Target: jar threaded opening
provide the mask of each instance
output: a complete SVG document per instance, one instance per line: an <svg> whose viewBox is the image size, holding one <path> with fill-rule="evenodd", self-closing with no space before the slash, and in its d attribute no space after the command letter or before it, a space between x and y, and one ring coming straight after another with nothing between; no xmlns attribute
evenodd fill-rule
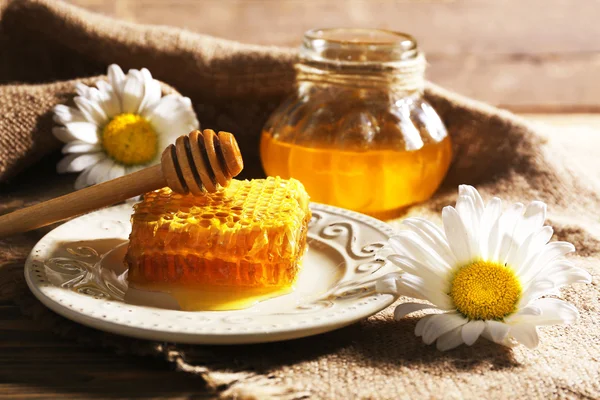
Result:
<svg viewBox="0 0 600 400"><path fill-rule="evenodd" d="M419 52L416 40L410 35L404 33L380 29L350 28L333 28L329 29L316 29L305 32L300 51L301 58L316 61L346 63L352 64L357 63L393 63L416 58Z"/></svg>

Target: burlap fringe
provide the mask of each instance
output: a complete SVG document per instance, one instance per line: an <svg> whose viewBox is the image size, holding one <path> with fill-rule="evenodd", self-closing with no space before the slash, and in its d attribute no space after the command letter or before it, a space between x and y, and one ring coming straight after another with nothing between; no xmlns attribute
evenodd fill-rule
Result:
<svg viewBox="0 0 600 400"><path fill-rule="evenodd" d="M175 364L178 371L189 373L201 376L209 387L214 391L219 393L219 399L228 400L299 400L309 397L309 392L299 390L289 386L279 384L275 387L273 381L267 377L249 372L214 372L203 366L198 366L187 364L180 352L175 350L167 350L165 354L168 361Z"/></svg>

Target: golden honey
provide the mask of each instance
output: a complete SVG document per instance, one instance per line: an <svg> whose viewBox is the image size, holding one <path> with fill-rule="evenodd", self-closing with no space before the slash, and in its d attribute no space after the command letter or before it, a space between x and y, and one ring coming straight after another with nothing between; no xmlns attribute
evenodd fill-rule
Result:
<svg viewBox="0 0 600 400"><path fill-rule="evenodd" d="M311 215L308 205L308 197L301 183L295 180L284 180L277 177L247 181L233 180L229 186L215 193L206 193L201 196L175 194L168 187L146 194L143 201L135 205L126 262L129 267L128 281L132 288L150 291L167 292L177 299L182 310L218 310L244 308L260 300L289 292L293 287L301 266L301 260L306 247L307 226Z"/></svg>
<svg viewBox="0 0 600 400"><path fill-rule="evenodd" d="M261 287L247 287L231 286L199 285L201 284L180 286L171 284L153 284L134 285L135 287L146 291L167 293L176 300L181 310L188 311L223 311L244 309L252 306L260 302L276 297L287 294L293 291L293 285L282 285L278 287L267 286Z"/></svg>
<svg viewBox="0 0 600 400"><path fill-rule="evenodd" d="M312 200L354 210L385 219L399 215L405 207L427 200L439 186L448 171L452 156L451 140L440 117L424 97L426 59L410 35L378 29L323 29L306 32L300 49L300 58L296 66L296 88L272 114L263 128L260 147L261 161L267 175L298 179L304 184Z"/></svg>
<svg viewBox="0 0 600 400"><path fill-rule="evenodd" d="M292 177L301 181L314 201L350 209L377 216L384 217L408 205L424 201L433 194L446 174L451 158L451 142L446 136L441 142L430 143L415 151L385 149L358 151L301 146L278 141L268 134L263 134L261 145L262 162L267 175L279 175L286 179Z"/></svg>

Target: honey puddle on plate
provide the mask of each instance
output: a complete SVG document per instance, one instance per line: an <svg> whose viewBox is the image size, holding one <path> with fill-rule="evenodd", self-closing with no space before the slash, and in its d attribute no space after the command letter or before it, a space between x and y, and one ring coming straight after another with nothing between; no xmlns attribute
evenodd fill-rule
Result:
<svg viewBox="0 0 600 400"><path fill-rule="evenodd" d="M176 300L179 306L182 311L217 311L238 310L248 308L262 301L287 294L293 291L294 287L281 287L276 289L268 287L243 288L232 286L221 286L217 288L214 286L205 286L199 285L192 288L172 288L167 285L154 284L141 287L137 285L132 288L146 292L148 296L159 293L164 296L167 295Z"/></svg>

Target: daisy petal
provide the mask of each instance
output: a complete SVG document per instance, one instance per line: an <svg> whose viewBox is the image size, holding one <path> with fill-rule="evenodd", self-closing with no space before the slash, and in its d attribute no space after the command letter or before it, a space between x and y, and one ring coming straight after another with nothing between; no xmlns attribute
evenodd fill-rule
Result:
<svg viewBox="0 0 600 400"><path fill-rule="evenodd" d="M512 249L516 249L518 245L515 240L515 232L521 220L524 207L524 205L520 203L515 203L502 215L498 221L499 222L498 235L499 233L498 244L495 254L494 260L504 265Z"/></svg>
<svg viewBox="0 0 600 400"><path fill-rule="evenodd" d="M59 140L64 143L68 143L72 141L77 139L72 135L70 131L63 127L54 127L52 130L52 134Z"/></svg>
<svg viewBox="0 0 600 400"><path fill-rule="evenodd" d="M88 122L72 122L66 124L65 128L57 127L53 128L53 134L60 140L67 143L73 140L78 140L89 143L94 144L99 142L97 130L97 126Z"/></svg>
<svg viewBox="0 0 600 400"><path fill-rule="evenodd" d="M493 255L490 251L490 232L497 222L502 213L502 200L494 196L490 201L484 210L481 220L479 232L480 232L479 241L479 248L483 259L490 259ZM493 247L491 251L496 250Z"/></svg>
<svg viewBox="0 0 600 400"><path fill-rule="evenodd" d="M560 241L556 241L558 242L553 242L545 246L544 251L542 255L538 261L540 263L545 264L559 257L563 257L568 254L574 252L576 250L573 244L568 242Z"/></svg>
<svg viewBox="0 0 600 400"><path fill-rule="evenodd" d="M78 109L64 105L56 105L53 109L55 122L65 125L71 122L86 122L84 115Z"/></svg>
<svg viewBox="0 0 600 400"><path fill-rule="evenodd" d="M559 259L575 251L575 247L571 243L565 242L552 242L543 247L542 251L532 257L528 260L526 262L521 273L525 276L531 275L535 276L554 260Z"/></svg>
<svg viewBox="0 0 600 400"><path fill-rule="evenodd" d="M462 326L461 335L462 335L462 339L467 346L470 346L475 343L485 328L486 326L485 322L480 320L473 320Z"/></svg>
<svg viewBox="0 0 600 400"><path fill-rule="evenodd" d="M485 207L482 199L479 193L473 186L467 185L459 185L459 196L465 196L469 197L474 205L476 218L479 223L483 215Z"/></svg>
<svg viewBox="0 0 600 400"><path fill-rule="evenodd" d="M114 91L114 89L107 81L103 80L99 80L95 82L95 84L98 89L100 93L113 93Z"/></svg>
<svg viewBox="0 0 600 400"><path fill-rule="evenodd" d="M103 153L93 153L91 154L74 154L68 155L61 160L57 165L57 173L75 172L79 172L93 165L106 158L106 155Z"/></svg>
<svg viewBox="0 0 600 400"><path fill-rule="evenodd" d="M552 281L556 287L560 287L577 283L591 283L592 279L591 274L583 269L576 267L566 260L562 260L560 261L556 261L550 264L550 266L546 269L545 274L546 278Z"/></svg>
<svg viewBox="0 0 600 400"><path fill-rule="evenodd" d="M533 233L527 238L526 238L516 254L512 259L507 260L507 263L513 267L519 275L527 275L526 261L532 258L541 252L541 251L551 238L554 230L549 226L545 226L538 231Z"/></svg>
<svg viewBox="0 0 600 400"><path fill-rule="evenodd" d="M103 111L101 104L102 103L103 95L98 88L94 87L89 87L85 85L78 83L78 87L85 88L85 91L78 91L79 96L85 98L90 101L90 103L97 105Z"/></svg>
<svg viewBox="0 0 600 400"><path fill-rule="evenodd" d="M480 218L477 214L473 200L470 196L459 196L456 206L456 210L466 229L468 237L470 252L470 258L472 259L477 257L480 253L477 239L479 234L479 230Z"/></svg>
<svg viewBox="0 0 600 400"><path fill-rule="evenodd" d="M74 184L75 189L78 190L90 185L87 183L87 179L92 168L88 168L79 174Z"/></svg>
<svg viewBox="0 0 600 400"><path fill-rule="evenodd" d="M108 67L107 76L108 74L108 80L110 84L114 89L116 94L121 102L122 93L125 80L125 75L121 68L117 64L113 64Z"/></svg>
<svg viewBox="0 0 600 400"><path fill-rule="evenodd" d="M402 277L398 283L398 288L399 294L412 297L419 299L426 300L435 305L439 308L444 310L448 310L452 308L452 303L448 295L442 291L428 286L427 282L421 278L417 276L409 274L403 274Z"/></svg>
<svg viewBox="0 0 600 400"><path fill-rule="evenodd" d="M469 246L469 236L465 227L457 211L452 207L448 206L443 209L442 213L443 225L448 243L456 258L458 264L466 264L472 259L471 254L471 250Z"/></svg>
<svg viewBox="0 0 600 400"><path fill-rule="evenodd" d="M436 348L440 351L447 351L459 346L464 342L461 335L461 327L457 327L446 333L440 336L437 340L436 344Z"/></svg>
<svg viewBox="0 0 600 400"><path fill-rule="evenodd" d="M92 144L77 140L68 143L63 146L62 151L63 154L78 153L90 153L102 151L102 147L98 144Z"/></svg>
<svg viewBox="0 0 600 400"><path fill-rule="evenodd" d="M422 218L414 217L413 218L409 218L403 221L403 224L417 234L450 265L456 264L456 259L449 246L442 230L437 226L429 221Z"/></svg>
<svg viewBox="0 0 600 400"><path fill-rule="evenodd" d="M98 184L109 180L109 175L111 168L114 163L113 159L107 158L104 159L92 167L91 166L90 171L87 177L87 185L93 185Z"/></svg>
<svg viewBox="0 0 600 400"><path fill-rule="evenodd" d="M106 123L108 118L105 113L102 109L97 102L88 99L80 96L75 96L74 101L78 107L81 112L89 122L93 122L96 126L102 126Z"/></svg>
<svg viewBox="0 0 600 400"><path fill-rule="evenodd" d="M376 283L376 289L377 293L398 295L399 290L398 287L398 283L402 276L398 273L391 273L386 275L385 275L379 279Z"/></svg>
<svg viewBox="0 0 600 400"><path fill-rule="evenodd" d="M394 317L397 321L405 317L405 316L414 312L426 309L437 308L431 304L415 303L404 303L397 306L394 312Z"/></svg>
<svg viewBox="0 0 600 400"><path fill-rule="evenodd" d="M506 324L501 322L488 320L489 321L485 321L487 331L491 340L502 345L505 340L510 330L510 326Z"/></svg>
<svg viewBox="0 0 600 400"><path fill-rule="evenodd" d="M451 271L441 274L437 270L429 268L426 264L422 264L411 258L402 256L397 254L395 254L388 257L387 259L394 264L399 267L404 271L416 276L420 277L426 281L429 285L438 290L443 291L448 283L447 274Z"/></svg>
<svg viewBox="0 0 600 400"><path fill-rule="evenodd" d="M522 218L515 232L515 236L518 243L521 244L525 238L542 228L546 217L547 207L545 203L538 201L534 201L527 205Z"/></svg>
<svg viewBox="0 0 600 400"><path fill-rule="evenodd" d="M533 317L541 315L542 312L540 308L536 306L532 303L505 318L505 322L510 325L518 324Z"/></svg>
<svg viewBox="0 0 600 400"><path fill-rule="evenodd" d="M95 83L101 93L102 101L101 105L109 119L121 113L121 104L119 96L113 87L105 81L100 80Z"/></svg>
<svg viewBox="0 0 600 400"><path fill-rule="evenodd" d="M80 82L75 83L75 91L78 96L89 98L91 97L90 94L91 88L84 84Z"/></svg>
<svg viewBox="0 0 600 400"><path fill-rule="evenodd" d="M144 95L144 86L143 79L140 72L136 70L130 70L126 77L121 98L122 102L122 111L125 113L137 113Z"/></svg>
<svg viewBox="0 0 600 400"><path fill-rule="evenodd" d="M532 349L538 346L539 342L539 337L535 326L524 324L511 327L510 334L513 338L527 347Z"/></svg>
<svg viewBox="0 0 600 400"><path fill-rule="evenodd" d="M423 331L426 324L429 320L431 318L437 314L429 314L420 319L417 323L415 327L415 336L419 337L423 335Z"/></svg>
<svg viewBox="0 0 600 400"><path fill-rule="evenodd" d="M544 325L567 324L573 324L577 319L579 314L577 310L573 305L561 300L553 298L542 298L544 299L539 299L533 302L532 305L538 308L542 312L538 315L534 316L529 316L525 319L522 319L522 321L532 325Z"/></svg>
<svg viewBox="0 0 600 400"><path fill-rule="evenodd" d="M176 139L178 136L189 133L191 130L198 129L199 124L191 105L191 99L177 95L172 94L162 97L154 108L145 110L142 115L147 118L152 125L168 142ZM169 143L163 143L165 146Z"/></svg>
<svg viewBox="0 0 600 400"><path fill-rule="evenodd" d="M543 296L552 294L555 289L555 286L553 282L547 279L542 280L536 280L532 281L529 285L525 286L522 297L519 304L519 308L522 306L527 306L530 302L539 298Z"/></svg>
<svg viewBox="0 0 600 400"><path fill-rule="evenodd" d="M477 216L475 210L475 206L473 200L469 195L459 194L455 207L464 224L470 229L478 230L478 226L475 227L476 223L478 223ZM468 220L470 222L471 219L473 219L473 223L467 223Z"/></svg>
<svg viewBox="0 0 600 400"><path fill-rule="evenodd" d="M423 340L425 344L431 344L439 337L447 332L448 332L467 323L466 319L457 313L445 313L443 314L435 314L426 322L423 328Z"/></svg>
<svg viewBox="0 0 600 400"><path fill-rule="evenodd" d="M389 239L389 244L397 253L415 260L419 260L422 264L427 265L430 270L437 271L441 277L450 271L451 265L446 262L443 257L432 248L425 243L421 237L412 231L407 230L401 232Z"/></svg>
<svg viewBox="0 0 600 400"><path fill-rule="evenodd" d="M142 114L144 110L153 108L159 102L162 93L160 85L158 81L152 78L151 74L149 70L144 67L141 71L142 78L144 83L144 96L142 100L138 109L138 113Z"/></svg>
<svg viewBox="0 0 600 400"><path fill-rule="evenodd" d="M491 261L497 261L500 250L501 242L504 235L505 224L506 218L506 213L500 215L494 224L491 228L489 233L488 244L488 255L487 259Z"/></svg>
<svg viewBox="0 0 600 400"><path fill-rule="evenodd" d="M122 176L125 175L125 168L122 164L114 163L108 173L108 180L114 179Z"/></svg>
<svg viewBox="0 0 600 400"><path fill-rule="evenodd" d="M398 296L405 296L410 297L416 299L428 300L427 296L426 296L418 289L416 289L411 286L407 285L401 279L397 279L395 283L396 287L393 287L394 283L390 280L378 281L379 287L378 293L391 294Z"/></svg>

